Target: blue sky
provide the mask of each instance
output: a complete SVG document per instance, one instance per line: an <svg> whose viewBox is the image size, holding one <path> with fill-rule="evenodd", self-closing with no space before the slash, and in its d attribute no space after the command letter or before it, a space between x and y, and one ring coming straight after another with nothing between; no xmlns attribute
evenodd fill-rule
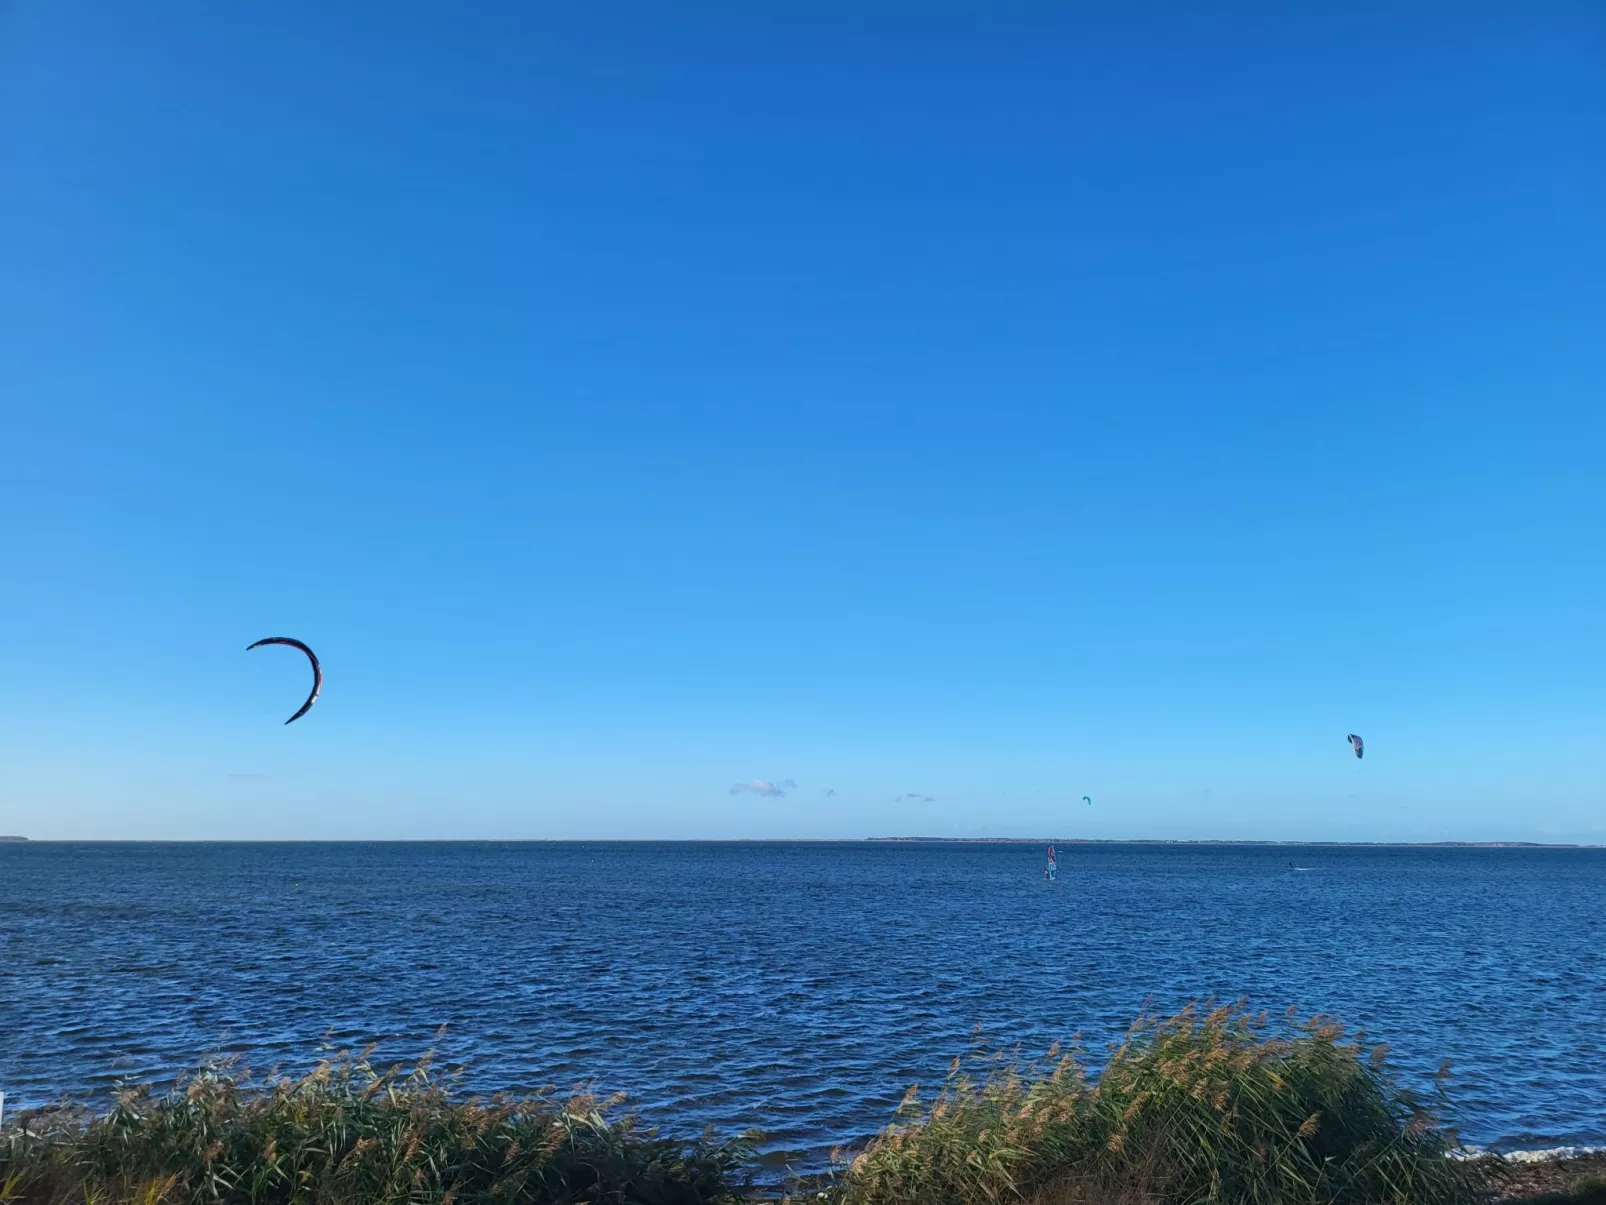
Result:
<svg viewBox="0 0 1606 1205"><path fill-rule="evenodd" d="M554 5L290 2L53 3L0 7L0 829L44 837L707 837L929 835L1606 840L1606 9L1595 3ZM244 647L274 633L306 638L325 659L324 699L293 727L307 668L294 652ZM779 797L730 790L753 778L797 783Z"/></svg>

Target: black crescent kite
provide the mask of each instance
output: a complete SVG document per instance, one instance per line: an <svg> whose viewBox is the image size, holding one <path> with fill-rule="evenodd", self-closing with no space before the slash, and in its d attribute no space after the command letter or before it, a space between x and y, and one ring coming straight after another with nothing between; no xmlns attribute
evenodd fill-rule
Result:
<svg viewBox="0 0 1606 1205"><path fill-rule="evenodd" d="M287 637L268 637L247 646L247 651L266 645L284 645L300 650L310 661L313 673L313 684L311 692L303 704L285 723L289 724L302 717L314 704L319 696L323 682L323 677L319 661L313 650L300 640Z"/></svg>

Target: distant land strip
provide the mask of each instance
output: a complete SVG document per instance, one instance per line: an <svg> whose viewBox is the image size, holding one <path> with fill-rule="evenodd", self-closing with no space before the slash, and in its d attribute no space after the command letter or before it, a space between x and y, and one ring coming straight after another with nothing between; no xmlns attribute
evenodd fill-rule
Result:
<svg viewBox="0 0 1606 1205"><path fill-rule="evenodd" d="M868 842L891 843L1011 844L1112 845L1248 846L1350 848L1493 848L1576 849L1599 849L1606 845L1579 843L1547 843L1520 841L1438 841L1430 842L1374 841L1261 840L1241 839L1100 839L1053 837L941 837L896 836L864 838Z"/></svg>
<svg viewBox="0 0 1606 1205"><path fill-rule="evenodd" d="M31 843L61 845L105 844L110 845L451 845L575 845L752 844L843 845L869 843L894 844L961 844L1226 847L1305 848L1406 848L1606 849L1606 843L1502 841L1437 841L1433 842L1218 839L1196 839L1037 837L880 836L864 838L552 838L500 837L444 838L121 838L117 839L63 838ZM29 843L30 837L0 834L0 843Z"/></svg>

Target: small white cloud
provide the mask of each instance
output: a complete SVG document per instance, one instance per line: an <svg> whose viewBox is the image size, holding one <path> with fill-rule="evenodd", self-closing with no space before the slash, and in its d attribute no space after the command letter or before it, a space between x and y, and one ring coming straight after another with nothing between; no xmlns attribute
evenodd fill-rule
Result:
<svg viewBox="0 0 1606 1205"><path fill-rule="evenodd" d="M796 784L793 780L783 780L779 783L759 778L746 782L734 784L730 789L730 794L737 795L748 792L765 797L784 797L788 788L795 788Z"/></svg>

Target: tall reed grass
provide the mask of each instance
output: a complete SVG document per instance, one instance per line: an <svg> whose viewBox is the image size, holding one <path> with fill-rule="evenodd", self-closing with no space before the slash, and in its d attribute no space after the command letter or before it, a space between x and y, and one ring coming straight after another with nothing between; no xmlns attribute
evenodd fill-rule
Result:
<svg viewBox="0 0 1606 1205"><path fill-rule="evenodd" d="M559 1103L546 1096L455 1101L424 1064L405 1075L394 1069L382 1073L361 1056L324 1063L300 1080L276 1079L258 1088L218 1070L198 1073L167 1094L127 1091L101 1116L60 1113L33 1116L0 1137L0 1202L19 1205L470 1205L605 1203L652 1205L708 1205L740 1199L747 1185L748 1147L744 1142L679 1142L661 1138L616 1113L617 1101L579 1095Z"/></svg>
<svg viewBox="0 0 1606 1205"><path fill-rule="evenodd" d="M1252 1205L1459 1205L1480 1195L1465 1171L1446 1155L1451 1139L1431 1108L1396 1088L1385 1072L1382 1047L1368 1053L1325 1018L1277 1025L1234 1005L1203 1013L1191 1008L1170 1019L1140 1018L1091 1084L1075 1054L1052 1052L1047 1062L1020 1067L990 1055L979 1072L959 1059L929 1104L912 1088L896 1120L845 1167L833 1194L840 1205L934 1205L939 1202L1119 1205L1158 1202Z"/></svg>
<svg viewBox="0 0 1606 1205"><path fill-rule="evenodd" d="M1233 1006L1139 1019L1092 1080L1076 1049L1031 1064L983 1050L958 1061L929 1101L912 1088L891 1125L806 1196L837 1205L1462 1205L1492 1195L1467 1163L1447 1157L1453 1137L1439 1125L1437 1108L1399 1090L1386 1072L1383 1054L1324 1018L1275 1022ZM258 1087L226 1067L200 1072L166 1093L126 1090L105 1113L36 1114L0 1133L0 1205L642 1205L723 1205L751 1191L751 1142L666 1139L619 1114L617 1099L530 1097L463 1100L425 1064L409 1072L376 1070L365 1055L333 1058L302 1079L273 1078Z"/></svg>

